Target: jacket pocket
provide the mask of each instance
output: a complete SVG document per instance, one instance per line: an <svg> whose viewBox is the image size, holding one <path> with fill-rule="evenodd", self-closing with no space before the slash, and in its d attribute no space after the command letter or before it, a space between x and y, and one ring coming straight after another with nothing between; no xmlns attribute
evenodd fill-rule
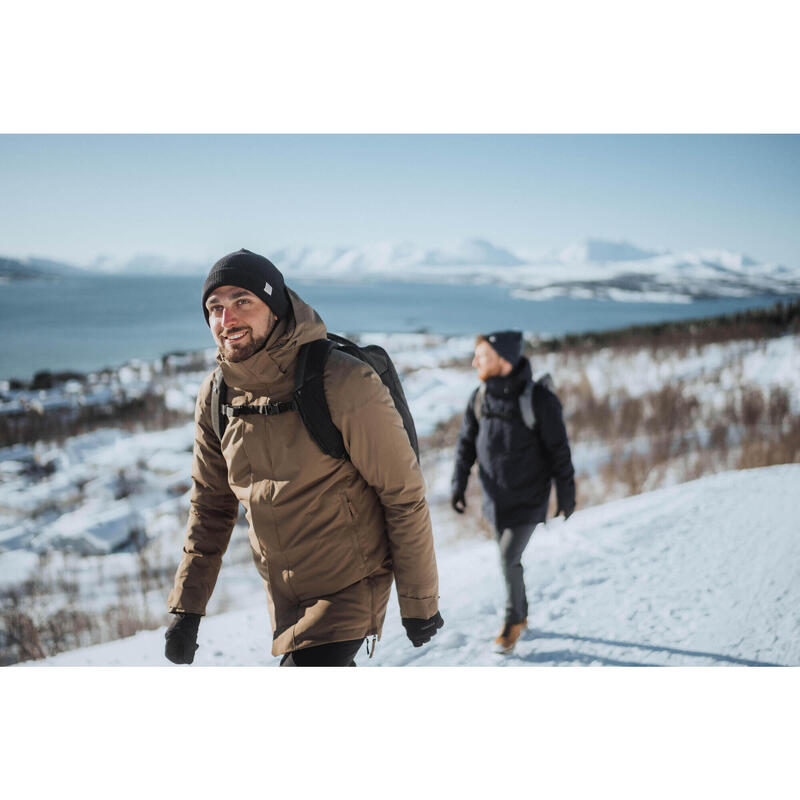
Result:
<svg viewBox="0 0 800 800"><path fill-rule="evenodd" d="M340 499L343 509L345 522L346 534L350 539L355 553L361 563L365 565L366 561L358 531L358 515L349 497L345 492L340 493Z"/></svg>

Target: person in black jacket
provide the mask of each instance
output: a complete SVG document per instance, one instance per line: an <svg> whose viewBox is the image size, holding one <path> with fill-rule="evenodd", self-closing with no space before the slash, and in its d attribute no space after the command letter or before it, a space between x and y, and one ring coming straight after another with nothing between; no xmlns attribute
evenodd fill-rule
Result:
<svg viewBox="0 0 800 800"><path fill-rule="evenodd" d="M479 476L483 491L483 514L494 527L499 546L507 595L504 627L495 641L503 652L511 652L527 624L528 611L521 558L536 525L545 521L552 483L555 479L558 505L556 514L568 518L575 509L574 471L560 401L544 382L533 382L530 362L522 354L522 335L515 331L501 331L477 337L473 364L482 383L470 396L459 434L452 484L451 502L455 511L462 514L466 505L465 494L472 465L477 459ZM530 399L533 411L527 425L522 412L521 403Z"/></svg>

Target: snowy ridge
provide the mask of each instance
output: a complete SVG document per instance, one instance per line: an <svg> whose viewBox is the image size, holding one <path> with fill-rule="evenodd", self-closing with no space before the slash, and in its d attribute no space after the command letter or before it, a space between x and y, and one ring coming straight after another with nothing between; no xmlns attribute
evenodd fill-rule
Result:
<svg viewBox="0 0 800 800"><path fill-rule="evenodd" d="M450 282L493 283L511 288L516 297L534 300L564 297L635 301L689 302L698 298L747 296L757 294L800 294L800 270L770 263L760 263L742 254L722 249L681 252L659 252L646 250L625 242L610 242L590 239L552 254L539 255L514 252L483 240L472 239L449 249L430 250L407 244L383 244L365 247L319 250L308 248L278 251L269 255L293 279L361 279L365 278L423 282Z"/></svg>
<svg viewBox="0 0 800 800"><path fill-rule="evenodd" d="M545 254L521 249L515 250L477 237L445 247L431 248L408 242L320 248L300 246L264 251L290 280L381 280L442 283L492 283L512 289L516 297L540 301L557 297L590 298L623 301L689 302L699 298L800 294L800 268L758 261L746 255L724 249L700 249L688 251L653 250L623 241L588 239ZM209 264L187 261L170 261L155 254L140 254L126 262L100 256L87 268L107 273L166 274L205 274Z"/></svg>
<svg viewBox="0 0 800 800"><path fill-rule="evenodd" d="M494 542L476 541L438 547L441 608L446 625L428 645L415 650L405 637L393 591L383 635L371 660L362 650L357 659L359 666L689 665L694 666L800 665L800 627L796 612L800 599L800 539L797 535L794 495L800 480L800 464L720 474L577 512L568 522L558 521L539 527L523 558L530 606L530 626L511 657L494 654L491 643L502 621L503 592ZM205 618L201 624L196 666L278 665L269 653L270 637L265 597L254 589L252 604L242 610ZM163 665L163 628L115 642L61 654L38 663L48 665ZM439 538L460 523L451 512L440 509L434 515L434 530Z"/></svg>

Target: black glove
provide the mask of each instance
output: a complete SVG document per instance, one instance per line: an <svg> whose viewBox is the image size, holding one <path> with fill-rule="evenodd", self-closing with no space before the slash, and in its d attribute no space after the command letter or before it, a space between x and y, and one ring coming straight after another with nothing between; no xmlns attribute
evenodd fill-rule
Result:
<svg viewBox="0 0 800 800"><path fill-rule="evenodd" d="M410 639L414 647L419 647L428 642L444 624L443 620L438 610L436 614L428 619L412 618L402 618L402 623L406 630L408 638Z"/></svg>
<svg viewBox="0 0 800 800"><path fill-rule="evenodd" d="M165 634L166 643L164 656L172 662L178 664L192 664L198 646L196 642L201 615L193 613L176 613L175 618L169 626Z"/></svg>
<svg viewBox="0 0 800 800"><path fill-rule="evenodd" d="M559 506L557 511L554 517L557 517L563 513L565 521L571 516L575 509L575 505L572 505L568 507L563 507Z"/></svg>
<svg viewBox="0 0 800 800"><path fill-rule="evenodd" d="M451 499L451 504L453 509L459 514L463 514L466 506L465 495L464 490L459 492L453 492Z"/></svg>

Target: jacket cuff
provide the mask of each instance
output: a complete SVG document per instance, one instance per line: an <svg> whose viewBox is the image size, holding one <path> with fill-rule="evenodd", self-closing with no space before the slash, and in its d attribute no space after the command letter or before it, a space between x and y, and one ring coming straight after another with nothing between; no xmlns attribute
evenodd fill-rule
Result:
<svg viewBox="0 0 800 800"><path fill-rule="evenodd" d="M465 494L468 482L469 481L457 476L454 476L451 482L451 494Z"/></svg>
<svg viewBox="0 0 800 800"><path fill-rule="evenodd" d="M428 619L434 615L438 609L438 596L432 596L424 598L414 598L402 596L398 596L398 601L402 618L409 618Z"/></svg>
<svg viewBox="0 0 800 800"><path fill-rule="evenodd" d="M167 601L169 613L191 613L205 616L205 604L200 596L192 597L192 595L199 595L199 592L193 592L185 588L181 591L175 588L171 591Z"/></svg>

